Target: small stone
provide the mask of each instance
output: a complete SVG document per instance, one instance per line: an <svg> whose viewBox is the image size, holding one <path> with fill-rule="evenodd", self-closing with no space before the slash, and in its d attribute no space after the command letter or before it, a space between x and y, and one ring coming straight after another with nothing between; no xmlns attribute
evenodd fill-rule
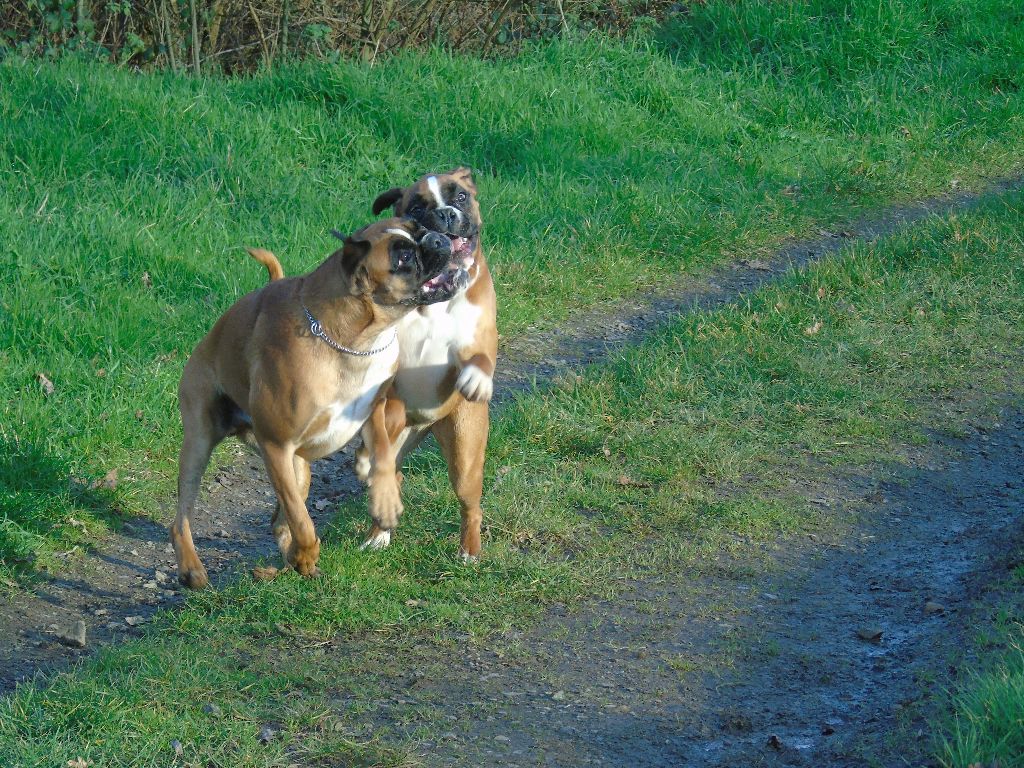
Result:
<svg viewBox="0 0 1024 768"><path fill-rule="evenodd" d="M560 690L555 692L551 695L552 700L557 701L562 701L566 699L566 695L564 691Z"/></svg>
<svg viewBox="0 0 1024 768"><path fill-rule="evenodd" d="M219 706L213 703L207 703L203 708L203 712L210 715L218 717L223 713Z"/></svg>
<svg viewBox="0 0 1024 768"><path fill-rule="evenodd" d="M158 588L158 584L156 580L150 580L143 583L143 588L149 590L154 590Z"/></svg>
<svg viewBox="0 0 1024 768"><path fill-rule="evenodd" d="M155 569L154 573L154 577L157 582L163 583L169 580L169 575L165 572L159 569Z"/></svg>
<svg viewBox="0 0 1024 768"><path fill-rule="evenodd" d="M774 749L782 749L783 744L780 738L777 735L773 734L769 736L766 745Z"/></svg>
<svg viewBox="0 0 1024 768"><path fill-rule="evenodd" d="M883 630L875 627L863 627L857 629L856 633L859 638L867 642L880 643L883 635Z"/></svg>
<svg viewBox="0 0 1024 768"><path fill-rule="evenodd" d="M78 620L66 631L62 632L58 632L57 637L61 643L70 647L80 648L84 648L86 644L86 626L83 620Z"/></svg>
<svg viewBox="0 0 1024 768"><path fill-rule="evenodd" d="M144 616L138 615L140 616L130 616L125 618L125 622L130 626L135 627L144 624L146 620Z"/></svg>
<svg viewBox="0 0 1024 768"><path fill-rule="evenodd" d="M174 751L175 757L180 758L184 755L184 751L182 743L179 740L175 739L170 742L171 747Z"/></svg>
<svg viewBox="0 0 1024 768"><path fill-rule="evenodd" d="M924 611L925 615L933 615L945 613L945 606L937 602L931 601L927 601L924 606Z"/></svg>
<svg viewBox="0 0 1024 768"><path fill-rule="evenodd" d="M258 740L263 744L268 744L275 738L276 732L268 725L264 725L259 732Z"/></svg>
<svg viewBox="0 0 1024 768"><path fill-rule="evenodd" d="M509 743L512 741L508 736L499 735L494 737L494 741L502 743Z"/></svg>

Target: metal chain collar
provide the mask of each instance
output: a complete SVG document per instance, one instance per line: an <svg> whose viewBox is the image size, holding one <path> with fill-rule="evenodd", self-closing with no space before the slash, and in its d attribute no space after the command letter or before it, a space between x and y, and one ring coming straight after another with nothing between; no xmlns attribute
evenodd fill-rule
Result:
<svg viewBox="0 0 1024 768"><path fill-rule="evenodd" d="M390 347L395 341L397 337L397 328L389 342L380 347L364 351L355 350L344 346L333 340L324 330L322 326L313 316L307 308L303 305L303 310L310 325L310 332L315 336L320 338L331 347L337 351L361 357L374 355L383 351Z"/></svg>

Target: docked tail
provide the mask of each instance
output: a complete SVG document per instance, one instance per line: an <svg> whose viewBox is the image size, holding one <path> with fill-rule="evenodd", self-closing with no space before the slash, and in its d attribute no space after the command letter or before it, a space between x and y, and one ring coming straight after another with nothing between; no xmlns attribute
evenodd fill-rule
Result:
<svg viewBox="0 0 1024 768"><path fill-rule="evenodd" d="M280 263L276 257L272 252L263 249L255 248L248 248L246 249L251 257L259 262L267 269L269 282L275 281L284 278L284 273Z"/></svg>

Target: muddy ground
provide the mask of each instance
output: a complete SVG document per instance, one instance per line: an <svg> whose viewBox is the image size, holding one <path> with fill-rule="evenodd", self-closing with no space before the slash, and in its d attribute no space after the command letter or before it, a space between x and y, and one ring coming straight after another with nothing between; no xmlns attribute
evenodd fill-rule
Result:
<svg viewBox="0 0 1024 768"><path fill-rule="evenodd" d="M1009 399L1000 417L986 426L967 426L954 410L951 423L967 437L935 434L931 446L901 455L899 463L826 478L793 477L794 492L812 499L836 530L784 542L766 560L719 558L694 578L690 572L653 574L630 585L619 598L570 613L555 608L537 626L468 649L466 673L432 648L411 651L378 682L393 695L373 703L377 728L404 742L424 719L443 722L441 740L414 745L426 766L788 766L927 766L934 746L926 718L942 712L935 697L956 678L957 666L969 661L978 633L1005 598L997 589L1024 557L1024 414L1021 400Z"/></svg>
<svg viewBox="0 0 1024 768"><path fill-rule="evenodd" d="M852 755L869 733L873 751L880 747L878 734L891 732L895 704L920 695L912 674L917 664L934 671L952 636L987 560L1007 551L1011 500L1019 510L1021 472L1021 418L1014 414L997 432L957 444L943 437L943 450L964 452L947 470L925 471L879 490L876 477L836 478L835 504L885 495L854 540L810 546L800 541L776 553L772 587L757 588L732 578L728 562L694 582L653 574L620 600L569 616L555 610L527 635L499 640L509 647L471 651L474 674L453 691L449 674L439 690L424 684L423 696L443 696L453 727L441 744L420 744L427 764L679 765L810 764L827 756L837 765L860 764ZM70 554L66 570L42 579L30 593L0 599L0 692L137 632L156 610L181 601L164 526L139 518L83 556ZM997 182L981 195L964 193L883 211L879 215L685 280L657 293L578 315L563 327L529 333L503 344L499 365L497 409L515 391L575 369L643 336L681 312L718 307L798 266L857 241L882 237L930 215L971 208L981 200L1024 186L1018 178ZM240 450L233 462L210 469L196 517L196 539L215 584L233 578L276 549L267 529L273 496L257 458ZM333 500L362 491L351 475L351 450L315 464L309 509L320 526L332 512ZM762 657L735 660L732 680L689 659L689 655L721 658L722 647L750 646L752 638ZM59 638L79 620L87 625L84 649ZM723 604L724 620L694 615L693 605ZM857 629L882 629L878 644L856 637ZM945 605L944 611L923 617L925 601ZM959 472L974 484L941 485ZM985 447L993 438L1001 441L998 456ZM982 497L966 497L973 486Z"/></svg>

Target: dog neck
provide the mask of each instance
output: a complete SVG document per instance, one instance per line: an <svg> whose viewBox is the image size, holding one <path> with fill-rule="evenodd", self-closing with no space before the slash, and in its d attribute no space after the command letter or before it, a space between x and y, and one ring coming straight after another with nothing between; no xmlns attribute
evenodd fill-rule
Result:
<svg viewBox="0 0 1024 768"><path fill-rule="evenodd" d="M340 256L334 255L303 279L299 292L300 300L332 339L345 346L360 350L370 347L381 333L396 323L407 310L397 313L391 308L377 305L369 295L352 295L350 283L342 268Z"/></svg>

